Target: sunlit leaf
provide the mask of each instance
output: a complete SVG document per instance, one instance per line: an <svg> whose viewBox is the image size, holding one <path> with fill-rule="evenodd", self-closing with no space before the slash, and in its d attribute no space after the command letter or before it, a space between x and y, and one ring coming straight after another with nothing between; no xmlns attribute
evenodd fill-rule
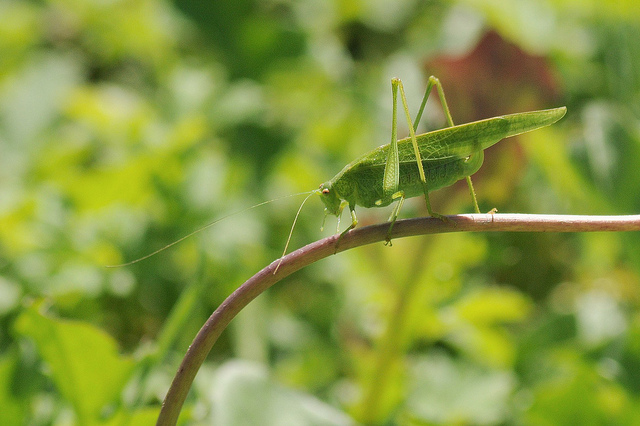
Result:
<svg viewBox="0 0 640 426"><path fill-rule="evenodd" d="M39 305L35 304L23 312L16 321L15 328L21 334L34 340L39 355L45 363L53 381L60 392L72 405L81 424L93 424L99 419L101 412L107 404L117 404L119 396L134 367L132 360L119 354L117 346L113 339L102 331L87 323L59 319L41 314Z"/></svg>
<svg viewBox="0 0 640 426"><path fill-rule="evenodd" d="M16 376L16 360L9 355L5 355L0 360L0 408L0 424L9 426L23 424L23 406L20 401L13 388L16 380L20 380Z"/></svg>

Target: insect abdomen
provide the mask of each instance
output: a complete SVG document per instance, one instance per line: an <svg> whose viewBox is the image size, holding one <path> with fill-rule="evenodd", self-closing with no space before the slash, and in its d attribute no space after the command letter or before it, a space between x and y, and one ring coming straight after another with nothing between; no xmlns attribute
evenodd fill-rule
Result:
<svg viewBox="0 0 640 426"><path fill-rule="evenodd" d="M341 198L366 208L387 206L393 201L389 194L384 194L383 187L384 164L380 164L344 170L333 182L333 187ZM484 156L483 151L481 150L466 158L460 159L454 159L422 160L428 190L430 191L451 185L457 181L476 172L481 167ZM414 160L400 162L400 171L398 191L403 191L407 199L424 194L417 164Z"/></svg>
<svg viewBox="0 0 640 426"><path fill-rule="evenodd" d="M428 190L431 191L448 186L474 173L481 167L484 157L484 152L480 150L464 159L422 160ZM414 162L401 163L401 169L399 185L399 190L404 191L406 198L423 195L423 190L422 183L419 176L418 165Z"/></svg>

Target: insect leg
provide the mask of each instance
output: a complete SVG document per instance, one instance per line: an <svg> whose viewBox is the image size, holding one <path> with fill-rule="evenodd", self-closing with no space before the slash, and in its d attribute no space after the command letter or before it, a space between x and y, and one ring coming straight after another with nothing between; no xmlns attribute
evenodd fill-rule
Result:
<svg viewBox="0 0 640 426"><path fill-rule="evenodd" d="M429 198L426 178L419 149L416 138L414 125L412 124L405 93L402 83L399 79L393 79L391 84L398 86L400 93L410 133L410 135L418 167L419 176L422 183L428 212L430 216L445 220L446 220L445 216L434 212L431 207ZM428 88L426 95L432 89ZM423 102L425 102L427 96L424 97ZM432 85L437 83L431 83Z"/></svg>
<svg viewBox="0 0 640 426"><path fill-rule="evenodd" d="M413 127L414 127L414 132L417 131L418 126L425 108L428 99L432 89L434 85L439 84L439 81L436 77L432 76L428 79L428 83L418 112L415 119Z"/></svg>
<svg viewBox="0 0 640 426"><path fill-rule="evenodd" d="M387 158L385 165L383 180L383 198L394 198L398 193L400 169L397 139L397 100L398 86L402 88L400 79L393 78L392 81L392 96L393 100L392 115L392 129L391 142L389 146ZM386 244L390 246L391 242L390 236L394 225L404 200L404 194L401 194L400 200L394 207L393 211L389 219L391 222L386 238Z"/></svg>
<svg viewBox="0 0 640 426"><path fill-rule="evenodd" d="M399 192L399 199L394 208L389 218L390 224L385 240L385 245L391 246L391 235L393 227L397 219L399 213L402 207L405 200L405 196L403 192Z"/></svg>
<svg viewBox="0 0 640 426"><path fill-rule="evenodd" d="M346 233L357 226L358 222L357 217L355 211L355 205L353 205L349 204L349 206L351 217L351 221L352 219L350 226L343 231L339 236L336 242L334 249L335 249L334 254L337 253L338 248L343 237ZM338 230L339 233L339 228ZM339 223L338 226L339 227Z"/></svg>
<svg viewBox="0 0 640 426"><path fill-rule="evenodd" d="M393 99L392 120L392 129L391 142L389 145L383 178L383 197L388 198L398 191L400 167L399 166L399 159L397 139L397 99L398 83L400 80L396 79L392 79L392 95Z"/></svg>
<svg viewBox="0 0 640 426"><path fill-rule="evenodd" d="M347 203L346 201L342 201L339 207L337 217L336 233L340 233L340 225L342 214L345 206L346 208ZM356 225L353 225L353 226L344 231L345 232L346 232L354 227Z"/></svg>
<svg viewBox="0 0 640 426"><path fill-rule="evenodd" d="M475 213L480 213L480 210L478 205L475 191L470 176L466 176L466 180L470 191L470 193L474 206Z"/></svg>
<svg viewBox="0 0 640 426"><path fill-rule="evenodd" d="M427 90L417 117L415 126L417 129L417 125L422 113L429 93L434 85L436 86L441 105L445 114L448 126L453 127L454 125L452 117L446 100L441 82L434 76L430 76L428 81ZM474 188L470 176L467 176L466 179L476 214L480 212Z"/></svg>

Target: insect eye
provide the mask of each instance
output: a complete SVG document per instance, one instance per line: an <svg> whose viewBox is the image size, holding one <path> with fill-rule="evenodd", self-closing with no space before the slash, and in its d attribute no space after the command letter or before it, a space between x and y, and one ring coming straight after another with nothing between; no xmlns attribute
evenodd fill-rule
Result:
<svg viewBox="0 0 640 426"><path fill-rule="evenodd" d="M330 190L328 188L324 188L323 190L322 188L322 193L325 194L329 194Z"/></svg>

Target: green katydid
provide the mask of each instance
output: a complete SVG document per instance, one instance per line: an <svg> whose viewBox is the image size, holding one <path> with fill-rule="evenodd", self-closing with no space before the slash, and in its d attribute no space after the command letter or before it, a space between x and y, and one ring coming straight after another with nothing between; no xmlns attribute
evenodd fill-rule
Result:
<svg viewBox="0 0 640 426"><path fill-rule="evenodd" d="M332 213L339 218L346 205L350 208L352 223L342 234L358 225L355 209L356 205L368 208L385 206L397 201L389 219L391 223L386 237L389 243L392 229L405 199L424 194L428 211L431 216L444 219L443 215L433 212L427 192L451 185L456 181L466 178L476 213L480 213L470 176L478 170L483 162L485 149L505 138L537 129L554 123L565 115L566 107L505 115L456 126L453 122L440 81L431 75L416 120L412 123L402 82L396 78L392 79L393 110L391 142L365 154L347 165L332 179L322 184L318 190L325 205L325 216ZM415 133L430 93L435 85L449 127L419 135ZM397 141L397 94L399 90L409 129L410 137Z"/></svg>
<svg viewBox="0 0 640 426"><path fill-rule="evenodd" d="M391 142L367 153L345 166L334 178L321 184L319 188L308 193L297 212L286 243L282 257L286 254L292 233L302 208L311 195L319 194L325 206L325 219L330 213L338 217L338 233L341 214L344 208L348 206L351 214L351 224L340 236L345 234L359 223L355 213L356 204L366 208L386 206L397 201L389 219L390 223L386 242L391 241L391 232L405 199L424 194L428 212L431 216L446 220L446 217L434 212L429 201L429 192L450 185L463 178L467 180L476 213L480 213L470 176L481 167L484 157L483 151L503 139L553 124L565 115L566 107L505 115L460 125L454 125L440 81L431 75L415 121L412 123L402 82L396 78L392 79L392 89L393 105ZM430 93L435 85L449 127L419 135L415 134ZM275 200L266 201L226 216L208 224L154 252L136 260L117 266L126 266L148 258L219 222L228 217L286 197L282 197ZM401 140L397 140L397 97L399 91L409 130L410 136Z"/></svg>

